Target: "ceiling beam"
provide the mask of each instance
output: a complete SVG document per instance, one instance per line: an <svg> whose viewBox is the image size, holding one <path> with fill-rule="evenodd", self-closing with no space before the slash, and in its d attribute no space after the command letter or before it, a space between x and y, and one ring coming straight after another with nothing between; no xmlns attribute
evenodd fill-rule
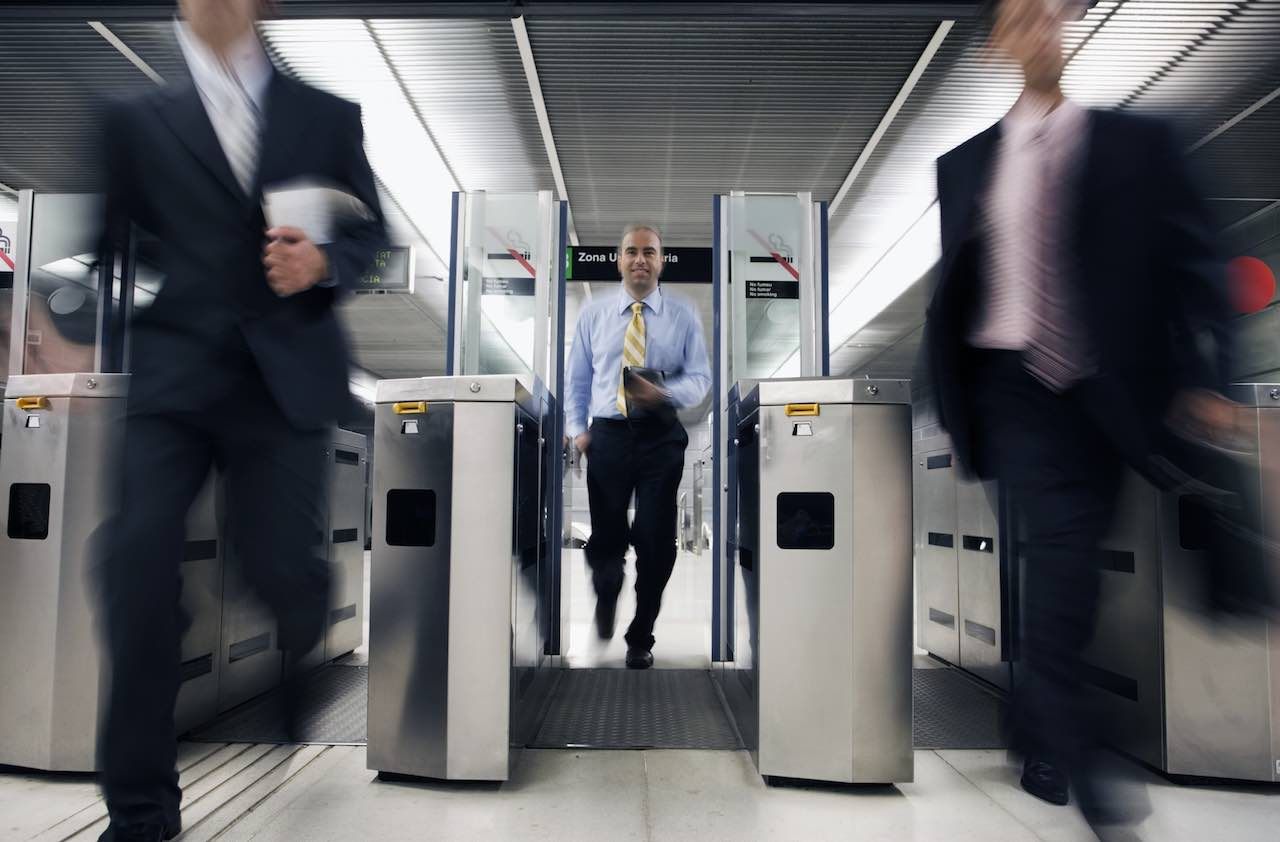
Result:
<svg viewBox="0 0 1280 842"><path fill-rule="evenodd" d="M534 106L545 150L557 188L559 199L565 203L569 200L567 189L556 147L530 41L523 17L512 18L511 23L519 51L531 100ZM579 242L574 224L570 215L568 236L571 244L577 246Z"/></svg>
<svg viewBox="0 0 1280 842"><path fill-rule="evenodd" d="M120 38L102 22L97 20L89 20L87 24L116 49L136 67L155 83L162 86L166 84L166 80Z"/></svg>
<svg viewBox="0 0 1280 842"><path fill-rule="evenodd" d="M726 17L787 18L819 16L833 18L884 17L911 18L963 18L977 16L983 4L982 0L808 0L801 2L736 2L732 0L691 0L687 2L599 2L595 0L474 0L468 3L457 0L280 0L276 6L279 18L326 18L343 17L366 18L509 18L533 16L581 18ZM0 5L0 20L46 20L53 19L104 20L168 20L176 12L175 0L102 0L98 3L73 0L19 0Z"/></svg>
<svg viewBox="0 0 1280 842"><path fill-rule="evenodd" d="M838 209L852 186L871 157L916 86L955 24L955 20L944 20L940 24L880 122L830 203L828 211L830 218L834 218Z"/></svg>
<svg viewBox="0 0 1280 842"><path fill-rule="evenodd" d="M1228 131L1268 104L1280 97L1280 87L1272 91L1206 135L1188 149L1188 153L1193 153Z"/></svg>

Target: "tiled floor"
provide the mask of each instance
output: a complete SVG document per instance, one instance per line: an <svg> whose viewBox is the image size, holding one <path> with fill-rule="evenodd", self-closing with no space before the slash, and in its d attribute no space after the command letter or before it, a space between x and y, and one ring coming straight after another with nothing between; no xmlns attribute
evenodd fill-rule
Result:
<svg viewBox="0 0 1280 842"><path fill-rule="evenodd" d="M756 774L748 754L740 752L639 751L526 751L510 781L500 786L383 782L366 769L363 748L187 745L183 745L186 840L341 840L688 840L937 840L1039 840L1069 842L1096 838L1073 809L1052 807L1027 796L1017 788L1017 772L1000 752L916 752L915 782L894 787L769 787ZM1268 788L1181 788L1134 769L1130 784L1148 795L1155 811L1129 838L1175 842L1260 842L1280 838L1280 794ZM102 809L88 780L0 774L0 840L92 840L102 828Z"/></svg>
<svg viewBox="0 0 1280 842"><path fill-rule="evenodd" d="M1021 792L1017 770L1000 751L917 751L914 782L893 787L769 787L758 777L747 752L526 750L507 783L500 785L382 782L366 766L362 747L184 744L181 748L185 840L337 841L369 840L531 840L610 842L614 840L914 840L943 842L1023 840L1071 842L1096 838L1074 809L1052 807ZM1273 842L1280 839L1280 787L1179 787L1141 769L1125 765L1125 788L1151 803L1154 812L1126 838L1164 842ZM105 811L90 777L28 774L0 770L0 839L49 841L94 840L105 824ZM682 554L667 593L655 653L660 667L696 667L708 664L709 558ZM569 661L575 666L620 666L625 651L620 634L606 647L596 642L591 623L594 600L580 552L571 557L573 629ZM634 602L629 583L618 611L620 629L629 621ZM938 665L918 656L917 667Z"/></svg>

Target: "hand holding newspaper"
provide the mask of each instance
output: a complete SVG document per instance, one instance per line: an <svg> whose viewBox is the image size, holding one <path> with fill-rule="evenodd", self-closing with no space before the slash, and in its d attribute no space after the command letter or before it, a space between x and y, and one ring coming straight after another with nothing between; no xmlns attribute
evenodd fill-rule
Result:
<svg viewBox="0 0 1280 842"><path fill-rule="evenodd" d="M318 245L333 243L343 223L353 219L373 220L373 214L367 205L357 197L342 189L315 179L301 178L265 187L263 191L263 211L268 228L291 227L301 229L312 242Z"/></svg>

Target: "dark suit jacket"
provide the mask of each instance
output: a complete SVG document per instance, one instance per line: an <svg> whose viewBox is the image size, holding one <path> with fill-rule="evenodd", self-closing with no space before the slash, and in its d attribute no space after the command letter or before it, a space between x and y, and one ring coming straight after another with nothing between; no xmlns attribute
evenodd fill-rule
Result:
<svg viewBox="0 0 1280 842"><path fill-rule="evenodd" d="M1184 387L1224 388L1229 374L1228 309L1221 265L1213 247L1211 223L1170 127L1160 121L1117 112L1090 111L1090 126L1074 204L1068 215L1071 263L1066 274L1082 307L1082 320L1099 358L1099 377L1079 388L1079 395L1130 464L1143 466L1160 436L1159 426L1174 393ZM979 276L985 261L980 206L991 176L1001 130L999 123L943 156L937 164L943 252L937 284L926 319L926 353L944 427L949 431L961 466L981 476L990 476L989 463L976 447L971 397L973 351L966 342L980 298Z"/></svg>
<svg viewBox="0 0 1280 842"><path fill-rule="evenodd" d="M159 240L158 268L165 281L155 300L135 317L131 337L131 412L201 410L228 396L256 367L285 416L298 429L320 429L346 416L350 408L347 343L334 312L334 302L364 271L387 240L372 173L364 154L360 107L274 72L267 91L256 188L248 196L234 177L194 86L187 80L112 107L106 115L104 145L108 175L106 236L117 242L127 239L132 222ZM319 286L289 298L278 298L267 285L262 260L265 224L261 203L262 186L302 177L332 182L359 197L375 212L375 221L349 223L326 249L334 286Z"/></svg>

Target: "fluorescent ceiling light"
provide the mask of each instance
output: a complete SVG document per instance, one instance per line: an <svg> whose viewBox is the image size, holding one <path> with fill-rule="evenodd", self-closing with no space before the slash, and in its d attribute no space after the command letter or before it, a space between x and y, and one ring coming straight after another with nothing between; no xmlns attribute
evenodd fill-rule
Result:
<svg viewBox="0 0 1280 842"><path fill-rule="evenodd" d="M461 189L368 31L362 20L281 20L262 23L263 36L282 61L306 83L362 105L366 150L372 167L401 208L425 238L442 275L447 269L447 257L452 231L451 194Z"/></svg>
<svg viewBox="0 0 1280 842"><path fill-rule="evenodd" d="M840 348L924 274L940 256L935 177L935 159L1002 118L1021 91L1021 78L1016 68L975 45L963 55L892 149L847 215L832 227L830 242L833 254L850 253L832 272L831 351ZM1159 76L1244 3L1240 0L1101 0L1082 21L1065 26L1064 49L1072 57L1064 73L1063 87L1074 100L1089 106L1118 106Z"/></svg>

